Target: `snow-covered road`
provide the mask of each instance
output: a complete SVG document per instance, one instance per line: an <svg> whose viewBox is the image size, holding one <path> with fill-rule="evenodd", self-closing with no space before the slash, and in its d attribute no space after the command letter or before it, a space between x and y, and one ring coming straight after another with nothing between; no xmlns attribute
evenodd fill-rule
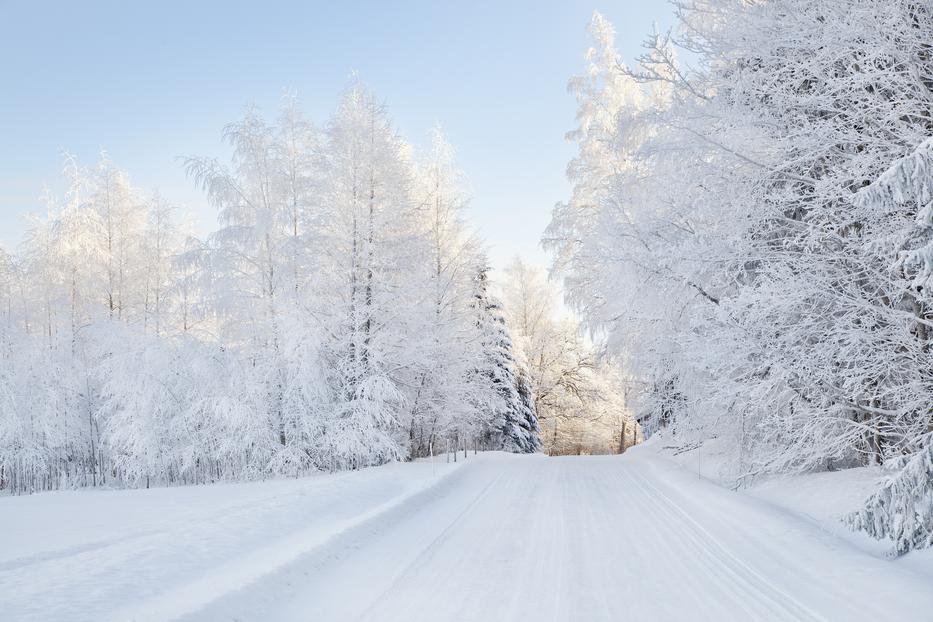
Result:
<svg viewBox="0 0 933 622"><path fill-rule="evenodd" d="M753 497L724 490L645 450L620 457L547 458L540 456L472 455L456 468L441 464L436 476L430 464L396 465L355 473L286 482L146 491L60 493L0 501L0 545L13 543L15 553L0 556L0 607L4 619L273 620L337 621L498 620L927 620L933 609L931 577L870 555L811 522ZM77 511L75 531L48 544L23 522L36 509L79 507L95 498L111 511L103 516ZM93 530L120 520L120 512L140 512L133 529L113 527L108 539ZM135 499L145 507L141 510L120 509ZM193 509L172 512L186 497ZM26 540L14 543L17 527Z"/></svg>

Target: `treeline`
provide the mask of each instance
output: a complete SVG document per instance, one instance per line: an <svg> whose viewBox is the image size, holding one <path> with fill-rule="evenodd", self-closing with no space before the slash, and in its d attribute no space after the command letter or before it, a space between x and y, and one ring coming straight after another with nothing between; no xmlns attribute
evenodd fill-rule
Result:
<svg viewBox="0 0 933 622"><path fill-rule="evenodd" d="M929 3L912 0L776 0L765 2L698 0L676 4L677 26L671 34L651 36L638 63L626 67L614 50L612 27L597 13L590 27L596 43L587 56L587 71L570 82L579 104L579 127L570 135L580 148L568 171L575 188L571 200L557 206L546 238L569 298L593 330L604 333L632 376L630 400L640 418L691 444L714 438L732 451L733 475L740 480L765 472L885 464L894 469L891 481L850 520L873 534L894 538L898 552L933 542L933 514L928 503L933 490L933 359L930 348L933 311L929 282L933 260L933 150L933 17Z"/></svg>
<svg viewBox="0 0 933 622"><path fill-rule="evenodd" d="M186 159L187 170L218 211L219 228L203 240L187 234L170 202L143 193L106 157L89 169L68 158L64 170L67 192L61 201L46 196L46 217L36 220L16 253L0 252L0 490L30 491L70 486L192 483L356 468L467 446L531 453L539 448L537 421L524 370L516 363L501 304L491 295L484 252L461 218L468 201L449 146L437 131L427 152L419 155L398 135L374 96L357 83L347 90L331 119L321 128L304 119L295 100L287 98L275 123L266 122L254 109L223 131L234 155L228 164L205 158Z"/></svg>

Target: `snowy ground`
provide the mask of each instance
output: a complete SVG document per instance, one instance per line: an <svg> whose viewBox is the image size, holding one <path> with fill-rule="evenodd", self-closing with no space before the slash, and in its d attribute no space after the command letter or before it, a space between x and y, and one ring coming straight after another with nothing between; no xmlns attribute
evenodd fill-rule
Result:
<svg viewBox="0 0 933 622"><path fill-rule="evenodd" d="M901 620L926 618L933 609L933 568L926 553L896 561L884 560L881 548L833 526L840 499L877 474L835 474L769 482L744 493L733 493L660 455L649 445L618 457L564 458L486 454L453 464L397 464L355 473L262 483L132 491L80 491L0 499L0 616L4 620L36 619L69 620L416 620Z"/></svg>

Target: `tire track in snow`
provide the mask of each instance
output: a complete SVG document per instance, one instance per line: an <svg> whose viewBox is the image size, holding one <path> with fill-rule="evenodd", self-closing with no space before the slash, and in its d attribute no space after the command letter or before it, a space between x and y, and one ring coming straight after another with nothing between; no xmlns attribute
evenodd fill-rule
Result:
<svg viewBox="0 0 933 622"><path fill-rule="evenodd" d="M697 521L680 505L674 501L642 474L626 470L629 481L643 493L643 498L655 508L655 515L659 523L664 525L664 530L680 533L683 543L697 551L700 561L719 576L722 585L731 587L733 592L746 594L749 598L748 602L753 605L770 603L767 614L763 619L774 619L778 615L785 620L825 620L825 618L773 584L748 564L732 553L714 536ZM681 520L671 520L672 515L677 516Z"/></svg>
<svg viewBox="0 0 933 622"><path fill-rule="evenodd" d="M421 568L436 553L437 549L445 540L449 538L455 527L459 525L472 510L488 495L490 491L502 478L504 474L500 473L496 478L486 484L474 498L420 551L417 556L408 563L402 572L389 587L384 590L375 598L370 606L362 615L360 619L368 619L378 607L382 600L402 583L411 577L417 569Z"/></svg>
<svg viewBox="0 0 933 622"><path fill-rule="evenodd" d="M741 610L744 614L741 619L770 619L762 611L761 602L741 579L732 573L717 560L703 544L697 541L695 534L683 528L679 521L672 520L668 508L657 499L630 474L625 475L625 485L639 496L639 509L646 517L653 532L652 540L664 543L671 560L681 572L679 588L689 590L697 604L714 609ZM774 616L773 607L768 607L767 614ZM710 590L711 586L716 588L715 596ZM782 620L793 619L781 616Z"/></svg>
<svg viewBox="0 0 933 622"><path fill-rule="evenodd" d="M613 472L615 503L619 506L618 511L621 531L637 539L638 544L631 552L631 556L621 563L631 564L637 571L642 588L638 590L635 597L641 601L656 601L653 617L660 619L678 619L683 617L682 603L689 603L694 610L693 614L699 619L737 619L746 620L750 612L743 607L747 615L739 618L722 615L724 608L712 600L715 595L710 593L709 586L695 576L697 569L695 560L692 565L685 560L684 548L662 527L668 518L659 512L652 499L642 490L635 486L626 468L622 465ZM677 601L671 602L667 584L677 585ZM728 596L728 586L719 585L722 596Z"/></svg>

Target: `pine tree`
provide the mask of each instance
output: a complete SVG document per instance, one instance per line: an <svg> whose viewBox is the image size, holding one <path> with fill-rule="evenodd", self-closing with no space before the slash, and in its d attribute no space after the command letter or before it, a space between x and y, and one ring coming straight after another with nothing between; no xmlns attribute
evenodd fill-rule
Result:
<svg viewBox="0 0 933 622"><path fill-rule="evenodd" d="M525 374L517 366L513 352L513 345L506 323L501 303L488 292L488 267L478 269L476 281L475 306L483 340L483 349L486 354L485 364L479 371L494 387L499 397L499 403L493 410L485 436L486 445L516 453L535 453L541 446L535 406Z"/></svg>
<svg viewBox="0 0 933 622"><path fill-rule="evenodd" d="M873 183L860 191L855 202L861 211L880 214L901 213L914 219L905 228L893 230L889 246L899 249L894 269L900 278L899 289L903 293L902 308L910 310L911 328L920 345L913 353L913 360L926 362L914 370L914 398L896 419L886 422L890 430L914 430L904 448L909 454L890 461L886 466L898 469L865 503L862 509L845 517L848 524L877 538L889 538L894 544L894 553L900 555L912 549L933 546L933 435L929 431L929 396L933 391L928 348L931 322L929 284L933 271L933 137L920 144L911 154L897 160Z"/></svg>

